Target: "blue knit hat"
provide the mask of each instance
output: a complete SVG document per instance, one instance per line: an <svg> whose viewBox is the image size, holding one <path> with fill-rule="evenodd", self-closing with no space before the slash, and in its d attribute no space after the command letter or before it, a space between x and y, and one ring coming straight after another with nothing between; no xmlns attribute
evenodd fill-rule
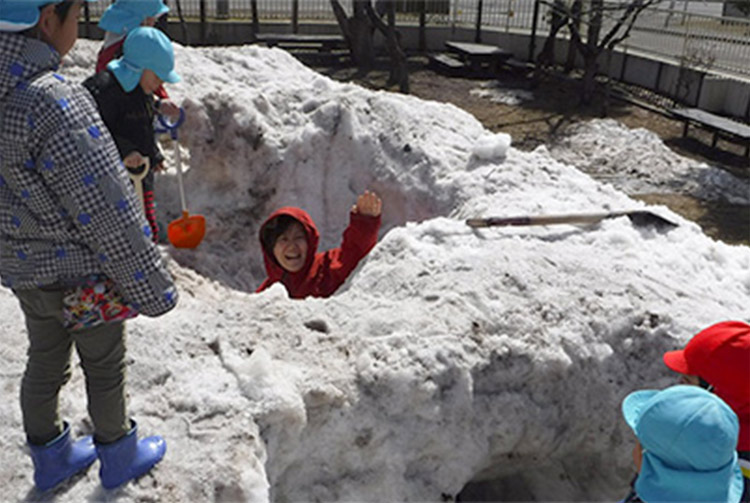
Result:
<svg viewBox="0 0 750 503"><path fill-rule="evenodd" d="M98 25L103 30L123 35L140 26L145 19L151 17L158 17L169 11L169 7L164 4L162 0L118 0L108 7L103 14Z"/></svg>
<svg viewBox="0 0 750 503"><path fill-rule="evenodd" d="M35 26L39 19L39 11L40 7L50 4L60 3L64 0L0 0L0 32L19 32ZM90 2L98 0L85 0Z"/></svg>
<svg viewBox="0 0 750 503"><path fill-rule="evenodd" d="M707 502L736 503L740 501L743 485L736 449L739 427L737 416L728 405L715 395L696 386L678 385L661 391L651 390L636 391L627 396L622 405L623 417L636 435L643 449L641 470L635 484L636 493L642 500L650 502Z"/></svg>
<svg viewBox="0 0 750 503"><path fill-rule="evenodd" d="M174 70L174 56L172 44L168 37L158 29L147 27L138 27L130 32L126 38L123 47L123 56L110 62L107 66L113 73L125 91L130 92L136 87L140 80L143 71L147 69L153 71L162 81L170 83L180 82L181 78Z"/></svg>

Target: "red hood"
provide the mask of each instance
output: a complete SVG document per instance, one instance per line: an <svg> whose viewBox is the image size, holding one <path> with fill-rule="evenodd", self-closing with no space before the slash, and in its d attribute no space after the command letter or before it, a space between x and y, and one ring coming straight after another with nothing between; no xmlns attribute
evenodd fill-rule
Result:
<svg viewBox="0 0 750 503"><path fill-rule="evenodd" d="M304 228L307 236L307 242L308 246L306 259L303 268L299 271L295 273L291 273L283 269L278 263L273 255L272 250L266 250L261 239L261 243L266 271L268 276L267 283L273 283L284 280L284 283L290 285L297 285L303 282L308 276L316 254L319 241L319 233L311 217L304 210L294 207L283 207L274 212L263 224L260 228L259 233L259 238L263 235L263 231L270 221L282 215L288 215L300 222Z"/></svg>

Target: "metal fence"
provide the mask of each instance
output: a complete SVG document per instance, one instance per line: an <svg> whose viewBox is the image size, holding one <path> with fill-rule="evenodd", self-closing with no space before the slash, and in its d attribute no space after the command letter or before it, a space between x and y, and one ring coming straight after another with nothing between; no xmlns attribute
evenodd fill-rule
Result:
<svg viewBox="0 0 750 503"><path fill-rule="evenodd" d="M740 78L750 78L750 19L722 17L723 2L689 1L670 0L667 7L652 7L638 17L629 37L622 43L622 47L677 61L684 65L708 71L724 72ZM424 8L427 26L475 27L479 20L482 28L529 33L534 22L534 0L395 0L397 25L418 23L420 9ZM289 22L296 26L298 22L336 22L329 0L256 0L258 22ZM251 0L179 0L185 19L209 22L216 20L250 20L253 14ZM549 25L550 9L543 0L539 6L538 33L545 33ZM91 18L97 18L107 6L108 2L88 3ZM352 9L352 0L340 0L341 4L349 13ZM614 20L605 18L604 33ZM168 0L175 13L175 0ZM564 29L558 36L567 37L567 33Z"/></svg>

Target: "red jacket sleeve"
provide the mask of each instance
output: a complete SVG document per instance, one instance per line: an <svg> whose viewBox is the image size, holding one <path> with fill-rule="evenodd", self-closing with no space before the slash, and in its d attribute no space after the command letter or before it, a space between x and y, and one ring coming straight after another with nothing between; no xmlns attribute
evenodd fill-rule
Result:
<svg viewBox="0 0 750 503"><path fill-rule="evenodd" d="M260 286L256 289L255 293L259 293L271 286L271 284L273 284L269 278L266 278Z"/></svg>
<svg viewBox="0 0 750 503"><path fill-rule="evenodd" d="M322 277L319 286L320 290L316 296L327 297L333 294L346 280L349 275L376 244L381 223L381 217L364 216L357 213L350 213L350 223L343 235L341 247L325 252L319 273Z"/></svg>

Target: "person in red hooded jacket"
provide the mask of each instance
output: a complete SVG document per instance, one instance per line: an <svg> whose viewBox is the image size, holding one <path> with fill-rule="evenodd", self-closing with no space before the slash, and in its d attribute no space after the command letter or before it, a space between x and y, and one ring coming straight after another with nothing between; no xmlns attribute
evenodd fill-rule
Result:
<svg viewBox="0 0 750 503"><path fill-rule="evenodd" d="M286 287L291 298L300 299L310 296L323 298L331 296L344 282L360 261L376 244L381 221L382 202L376 194L365 190L351 210L349 225L344 233L341 247L318 253L319 233L311 217L303 210L293 207L284 207L274 212L261 226L259 235L268 277L255 292L259 293L279 281Z"/></svg>
<svg viewBox="0 0 750 503"><path fill-rule="evenodd" d="M745 488L742 502L750 502L750 325L740 321L724 321L713 325L701 331L690 340L684 349L665 353L663 357L664 363L671 369L682 374L681 382L700 386L713 392L727 403L738 416L740 429L737 449L740 460L740 466L744 476Z"/></svg>

